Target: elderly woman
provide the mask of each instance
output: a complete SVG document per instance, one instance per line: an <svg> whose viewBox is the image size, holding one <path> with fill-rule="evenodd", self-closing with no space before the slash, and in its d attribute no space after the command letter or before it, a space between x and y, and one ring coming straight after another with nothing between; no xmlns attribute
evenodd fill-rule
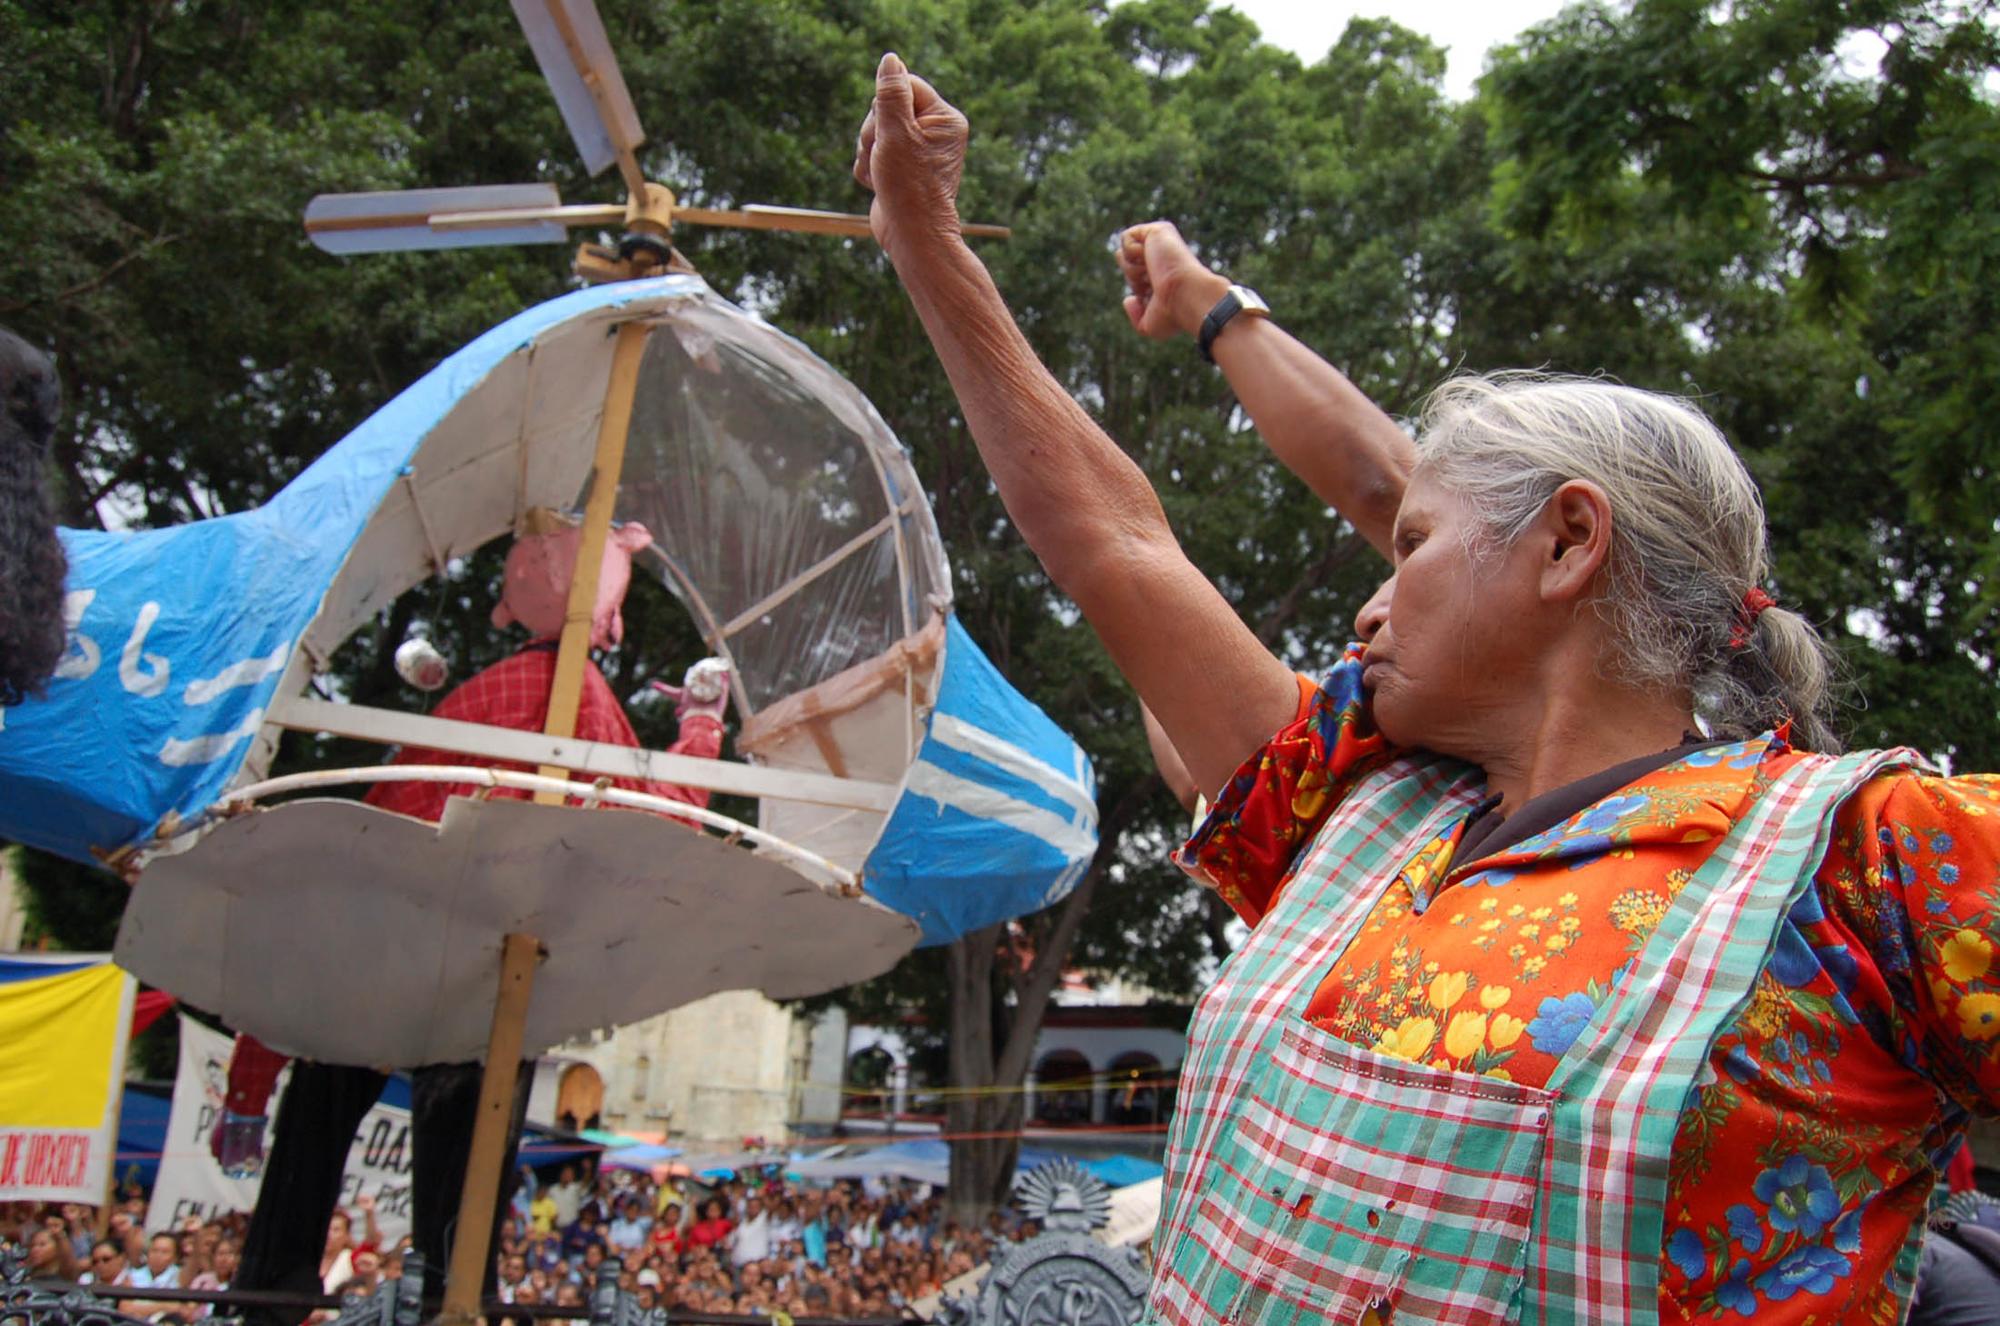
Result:
<svg viewBox="0 0 2000 1326"><path fill-rule="evenodd" d="M1957 1142L1965 1115L2000 1102L1994 781L1930 776L1910 751L1839 755L1827 721L1827 656L1809 624L1767 595L1765 532L1756 488L1716 428L1686 403L1602 383L1517 376L1451 382L1432 399L1415 445L1337 373L1263 317L1262 302L1200 266L1168 225L1136 227L1121 244L1132 322L1145 335L1198 334L1273 448L1393 560L1393 574L1356 618L1359 640L1319 682L1297 677L1261 647L1178 546L1144 477L1040 366L956 226L965 119L887 56L855 163L881 240L930 334L1013 521L1092 624L1215 806L1178 856L1254 927L1195 1012L1169 1161L1149 1313L1159 1321L1592 1321L1742 1314L1775 1321L1896 1320L1906 1307L1939 1155Z"/></svg>

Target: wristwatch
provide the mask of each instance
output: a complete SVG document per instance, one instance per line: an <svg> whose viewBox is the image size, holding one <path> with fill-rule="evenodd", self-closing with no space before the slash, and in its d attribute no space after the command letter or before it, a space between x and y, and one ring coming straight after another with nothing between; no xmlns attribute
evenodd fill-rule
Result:
<svg viewBox="0 0 2000 1326"><path fill-rule="evenodd" d="M1198 333L1198 349L1204 360L1213 365L1212 344L1228 323L1239 314L1263 317L1270 316L1269 306L1257 292L1245 286L1232 284L1203 320Z"/></svg>

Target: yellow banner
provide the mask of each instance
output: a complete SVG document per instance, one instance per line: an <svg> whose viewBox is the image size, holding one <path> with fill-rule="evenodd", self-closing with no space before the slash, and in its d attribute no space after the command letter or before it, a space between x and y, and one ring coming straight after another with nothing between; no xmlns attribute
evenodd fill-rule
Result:
<svg viewBox="0 0 2000 1326"><path fill-rule="evenodd" d="M100 1200L112 1158L133 987L131 978L103 957L0 955L0 1200Z"/></svg>

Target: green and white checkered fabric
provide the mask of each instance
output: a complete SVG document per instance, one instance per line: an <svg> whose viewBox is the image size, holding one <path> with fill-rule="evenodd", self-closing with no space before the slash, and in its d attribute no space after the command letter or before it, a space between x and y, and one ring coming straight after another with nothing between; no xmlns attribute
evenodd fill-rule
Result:
<svg viewBox="0 0 2000 1326"><path fill-rule="evenodd" d="M1313 990L1404 864L1484 797L1484 776L1465 764L1426 756L1399 760L1362 779L1323 826L1275 905L1196 1007L1169 1154L1150 1317L1162 1323L1352 1321L1373 1306L1399 1323L1651 1320L1656 1310L1667 1165L1679 1113L1717 1035L1733 1021L1769 957L1782 919L1824 854L1835 808L1872 775L1919 760L1907 751L1799 761L1758 799L1685 889L1640 956L1542 1089L1416 1065L1346 1043L1302 1019Z"/></svg>

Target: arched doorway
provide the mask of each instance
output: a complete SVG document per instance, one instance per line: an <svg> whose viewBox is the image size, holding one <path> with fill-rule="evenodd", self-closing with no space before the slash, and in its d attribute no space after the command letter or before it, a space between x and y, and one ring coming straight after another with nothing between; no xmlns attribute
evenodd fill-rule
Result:
<svg viewBox="0 0 2000 1326"><path fill-rule="evenodd" d="M857 1051L848 1057L846 1068L843 1113L866 1114L880 1114L888 1110L892 1101L895 1058L888 1050L879 1045L872 1045Z"/></svg>
<svg viewBox="0 0 2000 1326"><path fill-rule="evenodd" d="M561 1127L573 1132L600 1127L605 1090L602 1077L592 1065L578 1062L566 1068L559 1079L555 1121Z"/></svg>
<svg viewBox="0 0 2000 1326"><path fill-rule="evenodd" d="M1057 1050L1045 1055L1035 1068L1037 1078L1035 1120L1055 1124L1087 1123L1091 1120L1094 1071L1089 1061L1079 1052L1072 1050Z"/></svg>
<svg viewBox="0 0 2000 1326"><path fill-rule="evenodd" d="M1107 1073L1106 1122L1119 1125L1152 1125L1161 1121L1164 1076L1158 1057L1143 1051L1130 1051L1114 1059Z"/></svg>

